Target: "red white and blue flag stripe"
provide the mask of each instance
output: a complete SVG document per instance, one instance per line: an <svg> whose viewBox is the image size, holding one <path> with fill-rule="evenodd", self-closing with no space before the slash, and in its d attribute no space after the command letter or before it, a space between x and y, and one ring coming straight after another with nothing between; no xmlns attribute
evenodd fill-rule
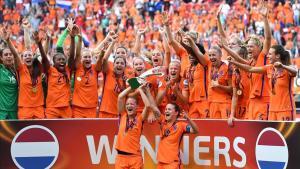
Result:
<svg viewBox="0 0 300 169"><path fill-rule="evenodd" d="M287 167L289 154L287 145L285 140L281 133L275 129L271 128L265 128L259 135L256 144L256 152L255 150L257 164L259 169L284 169Z"/></svg>
<svg viewBox="0 0 300 169"><path fill-rule="evenodd" d="M18 168L31 169L39 169L50 168L55 162L58 156L59 152L59 145L57 139L51 130L42 126L35 125L29 126L24 128L17 133L12 142L11 147L11 155L14 162Z"/></svg>

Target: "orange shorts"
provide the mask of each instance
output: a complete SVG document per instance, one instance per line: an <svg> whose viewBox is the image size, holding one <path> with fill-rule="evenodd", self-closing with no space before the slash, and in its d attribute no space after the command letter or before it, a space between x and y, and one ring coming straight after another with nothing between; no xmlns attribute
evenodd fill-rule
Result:
<svg viewBox="0 0 300 169"><path fill-rule="evenodd" d="M290 110L291 111L270 111L268 115L268 120L277 121L293 121L294 119L294 111Z"/></svg>
<svg viewBox="0 0 300 169"><path fill-rule="evenodd" d="M45 118L45 114L44 110L45 111L43 106L38 106L40 107L19 107L18 110L18 119L41 119Z"/></svg>
<svg viewBox="0 0 300 169"><path fill-rule="evenodd" d="M118 154L116 157L115 165L115 169L143 169L143 160L141 155L124 155Z"/></svg>
<svg viewBox="0 0 300 169"><path fill-rule="evenodd" d="M235 114L235 118L240 119L248 119L247 107L245 106L237 106Z"/></svg>
<svg viewBox="0 0 300 169"><path fill-rule="evenodd" d="M103 111L99 112L99 118L118 118L120 117L116 114L113 114L105 112L101 112Z"/></svg>
<svg viewBox="0 0 300 169"><path fill-rule="evenodd" d="M46 118L50 119L59 118L72 118L72 111L70 107L71 106L68 106L64 107L47 107L46 109L46 113L45 111Z"/></svg>
<svg viewBox="0 0 300 169"><path fill-rule="evenodd" d="M230 109L230 104L228 103L217 103L213 102L211 103L210 104L210 108L209 110L210 114L210 118L215 119L227 119L229 117Z"/></svg>
<svg viewBox="0 0 300 169"><path fill-rule="evenodd" d="M97 110L96 106L95 108L84 108L77 106L73 106L72 109L72 116L75 118L96 118Z"/></svg>
<svg viewBox="0 0 300 169"><path fill-rule="evenodd" d="M163 163L159 162L157 166L157 169L183 169L183 165L177 161L176 162L170 163Z"/></svg>
<svg viewBox="0 0 300 169"><path fill-rule="evenodd" d="M197 102L192 102L190 107L189 109L189 113L188 113L190 118L198 119L202 119L209 118L209 102L207 101L201 101Z"/></svg>
<svg viewBox="0 0 300 169"><path fill-rule="evenodd" d="M267 120L268 115L269 103L265 102L260 99L249 99L249 108L248 106L249 115L248 119L251 120Z"/></svg>

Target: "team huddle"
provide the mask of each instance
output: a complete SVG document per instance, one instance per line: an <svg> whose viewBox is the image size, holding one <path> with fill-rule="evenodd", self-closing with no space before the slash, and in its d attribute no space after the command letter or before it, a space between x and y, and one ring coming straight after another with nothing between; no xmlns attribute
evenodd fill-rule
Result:
<svg viewBox="0 0 300 169"><path fill-rule="evenodd" d="M259 8L264 24L264 41L255 36L250 36L245 43L234 34L227 37L220 20L219 11L217 13L219 41L208 49L196 42L197 32L181 31L172 33L170 16L165 11L161 19L163 24L160 30L163 47L152 50L149 62L141 54L141 40L145 32L150 31L147 27L139 29L136 33L134 48L130 50L134 57L128 57L128 49L123 46L118 46L118 32L110 31L102 42L93 49L82 47L82 39L80 27L75 25L73 19L68 19L68 25L58 41L56 52L48 56L47 33L33 32L32 38L39 50L33 51L30 44L31 39L27 20L23 21L25 44L26 50L21 52L16 50L10 39L10 30L4 27L1 31L1 38L6 42L7 46L1 50L0 79L0 120L11 119L96 118L120 118L120 124L116 147L118 154L116 161L116 168L142 168L143 164L140 149L140 138L144 122L158 122L160 129L161 139L158 150L158 168L182 168L179 156L179 149L182 135L186 133L198 133L198 126L190 119L227 119L230 126L234 119L247 120L274 120L287 121L294 120L295 108L293 97L293 82L298 70L292 66L289 52L280 45L271 45L271 32L268 20L268 9L263 1ZM134 88L128 83L129 79L140 76L149 69L159 69L164 76L146 76L138 87ZM70 35L71 42L70 46L64 46L63 41ZM103 86L99 86L99 73L103 73L104 81ZM103 92L101 102L97 91L101 87ZM176 52L176 57L171 57L171 51ZM184 117L188 122L177 120Z"/></svg>

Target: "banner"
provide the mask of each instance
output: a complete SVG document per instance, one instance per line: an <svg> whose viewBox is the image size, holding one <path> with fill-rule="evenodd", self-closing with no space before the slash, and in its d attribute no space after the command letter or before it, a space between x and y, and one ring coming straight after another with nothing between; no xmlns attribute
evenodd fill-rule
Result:
<svg viewBox="0 0 300 169"><path fill-rule="evenodd" d="M85 119L77 120L43 120L21 121L0 121L0 168L6 169L25 168L46 168L63 169L67 168L80 169L113 169L117 153L114 147L117 138L118 126L118 120L114 119ZM260 168L297 169L300 165L300 127L298 122L269 122L243 121L235 122L234 127L229 127L226 120L195 120L200 129L199 134L195 135L185 135L182 140L181 149L182 162L186 169L211 168L247 168L251 169ZM156 154L158 145L160 140L159 131L159 125L155 123L153 124L145 124L141 141L141 148L144 159L144 169L153 169L157 167Z"/></svg>

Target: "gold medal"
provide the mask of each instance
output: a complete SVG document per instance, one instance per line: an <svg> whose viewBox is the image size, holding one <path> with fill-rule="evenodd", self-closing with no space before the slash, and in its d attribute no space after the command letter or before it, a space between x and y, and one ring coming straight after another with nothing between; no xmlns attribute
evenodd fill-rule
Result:
<svg viewBox="0 0 300 169"><path fill-rule="evenodd" d="M35 87L33 87L32 90L33 93L36 93L37 92L37 88Z"/></svg>
<svg viewBox="0 0 300 169"><path fill-rule="evenodd" d="M242 94L242 90L238 89L237 91L237 95L241 96Z"/></svg>

